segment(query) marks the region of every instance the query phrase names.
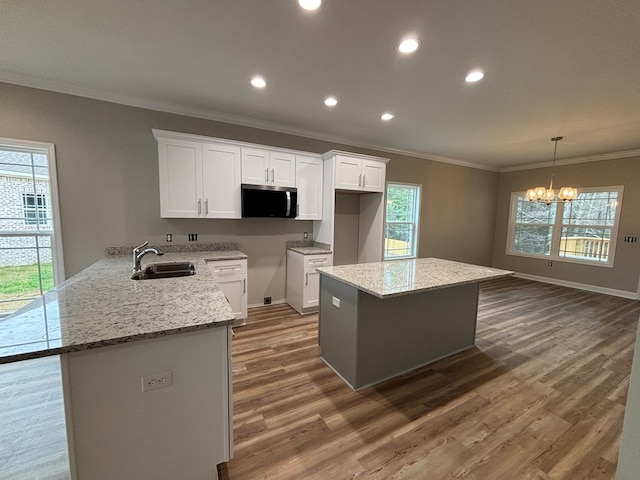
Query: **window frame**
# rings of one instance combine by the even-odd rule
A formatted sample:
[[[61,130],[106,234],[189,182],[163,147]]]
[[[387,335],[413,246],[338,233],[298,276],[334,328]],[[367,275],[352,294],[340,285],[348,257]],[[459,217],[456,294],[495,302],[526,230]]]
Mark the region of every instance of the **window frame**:
[[[615,213],[614,224],[610,227],[601,227],[611,229],[607,261],[594,261],[560,255],[561,236],[563,227],[571,227],[564,224],[564,202],[555,203],[556,210],[555,219],[552,230],[549,254],[536,254],[514,251],[515,232],[517,205],[519,196],[526,200],[526,192],[511,192],[506,248],[506,254],[514,256],[578,264],[592,266],[610,268],[614,267],[617,242],[623,198],[624,186],[618,185],[616,186],[592,187],[579,188],[579,193],[609,192],[617,192],[617,202]]]
[[[8,237],[17,236],[32,236],[36,237],[45,235],[51,237],[51,249],[53,265],[54,285],[62,283],[65,279],[63,248],[63,241],[60,214],[59,189],[57,179],[57,166],[54,144],[50,143],[0,137],[0,149],[32,153],[40,153],[47,156],[47,161],[49,189],[49,196],[47,200],[47,212],[50,216],[47,223],[35,225],[37,229],[27,229],[23,231],[8,231],[0,230],[0,235]]]
[[[391,181],[386,183],[385,187],[384,210],[383,241],[383,260],[386,261],[413,259],[418,257],[418,250],[420,210],[422,194],[422,184],[417,184]],[[413,215],[414,222],[398,221],[389,222],[387,218],[388,192],[390,187],[401,187],[413,189],[416,193],[416,198]],[[386,239],[387,224],[409,224],[413,225],[413,233],[411,241],[411,255],[395,256],[387,256]]]

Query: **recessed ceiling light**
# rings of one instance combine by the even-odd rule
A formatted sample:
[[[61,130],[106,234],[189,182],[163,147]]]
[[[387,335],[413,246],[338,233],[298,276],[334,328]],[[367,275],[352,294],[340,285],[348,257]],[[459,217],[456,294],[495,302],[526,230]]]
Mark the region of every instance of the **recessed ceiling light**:
[[[298,3],[301,8],[311,11],[316,10],[321,6],[322,0],[298,0]]]
[[[262,88],[266,87],[266,82],[262,76],[254,76],[251,80],[251,85],[252,85],[257,88]]]
[[[412,37],[410,38],[406,38],[399,44],[398,49],[400,53],[407,54],[415,52],[420,46],[420,41],[417,39]]]
[[[469,72],[465,78],[466,83],[473,83],[479,81],[483,79],[485,75],[482,71],[478,70],[474,70],[470,72]]]
[[[382,114],[380,118],[384,121],[388,121],[394,118],[394,115],[388,112],[386,112]]]
[[[337,105],[338,102],[336,98],[335,97],[329,96],[324,100],[324,104],[327,106],[332,107],[336,105]]]

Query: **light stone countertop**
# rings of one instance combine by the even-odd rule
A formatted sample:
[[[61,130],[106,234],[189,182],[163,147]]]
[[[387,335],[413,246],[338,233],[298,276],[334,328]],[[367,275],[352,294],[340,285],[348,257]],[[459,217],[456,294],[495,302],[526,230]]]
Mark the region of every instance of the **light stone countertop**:
[[[314,246],[303,246],[299,247],[289,247],[288,249],[294,252],[299,253],[304,255],[325,254],[331,254],[332,252],[331,250],[326,248]]]
[[[206,260],[218,260],[248,258],[241,251],[202,251],[167,253],[162,256],[147,254],[142,260],[142,268],[151,263],[186,261],[194,262],[196,274],[191,276],[149,280],[131,280],[132,268],[131,254],[107,256],[61,284],[56,288],[0,322],[0,363],[5,363],[87,349],[231,324],[235,316],[223,293],[216,284],[206,264]]]
[[[512,275],[514,272],[435,258],[422,258],[406,260],[394,260],[381,262],[327,267],[321,267],[316,269],[322,274],[350,285],[379,298],[387,298],[415,293]]]
[[[301,240],[297,241],[287,241],[286,244],[287,249],[304,255],[323,254],[331,254],[332,252],[330,245],[325,243],[317,242],[310,240]]]

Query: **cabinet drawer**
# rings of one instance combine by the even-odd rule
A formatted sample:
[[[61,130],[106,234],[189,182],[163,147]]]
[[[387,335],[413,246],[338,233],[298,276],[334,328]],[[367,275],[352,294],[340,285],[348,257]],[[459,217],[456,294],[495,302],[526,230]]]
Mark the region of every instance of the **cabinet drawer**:
[[[208,261],[207,264],[210,270],[214,277],[219,275],[242,274],[247,274],[247,259],[241,259],[239,260],[224,260]]]
[[[304,269],[311,268],[315,268],[327,266],[332,266],[332,254],[319,254],[315,255],[304,255]]]

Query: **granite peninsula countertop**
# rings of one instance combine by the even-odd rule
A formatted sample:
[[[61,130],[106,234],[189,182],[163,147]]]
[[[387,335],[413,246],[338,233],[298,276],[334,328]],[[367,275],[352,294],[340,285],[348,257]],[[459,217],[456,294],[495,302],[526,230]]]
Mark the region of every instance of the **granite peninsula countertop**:
[[[195,264],[196,274],[192,276],[137,281],[131,280],[132,267],[131,248],[127,255],[117,255],[117,250],[69,279],[57,287],[0,322],[0,364],[110,345],[231,324],[235,316],[223,293],[216,284],[206,264],[207,261],[247,258],[245,254],[236,250],[190,251],[172,252],[163,245],[158,247],[166,251],[162,257],[148,254],[142,259],[142,268],[151,263],[189,261]]]
[[[350,285],[379,298],[385,298],[415,293],[512,275],[514,272],[435,258],[421,258],[419,259],[400,260],[317,268],[320,273]]]

